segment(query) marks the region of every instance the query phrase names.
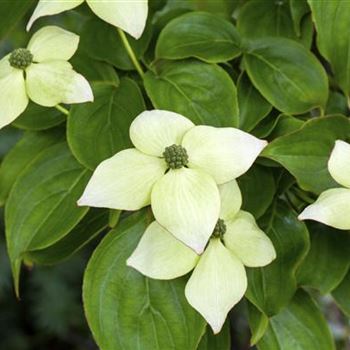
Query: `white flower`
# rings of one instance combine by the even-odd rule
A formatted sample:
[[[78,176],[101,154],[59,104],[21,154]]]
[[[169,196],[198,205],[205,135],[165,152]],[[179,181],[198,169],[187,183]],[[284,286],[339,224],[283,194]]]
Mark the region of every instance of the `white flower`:
[[[337,139],[328,163],[328,169],[333,179],[346,188],[335,188],[324,191],[319,197],[315,203],[305,208],[303,212],[299,215],[299,219],[302,220],[308,219],[315,220],[338,229],[342,229],[346,230],[350,229],[350,144]]]
[[[148,10],[148,0],[86,0],[87,3],[94,13],[103,20],[121,29],[137,39],[141,36],[144,30],[147,18]],[[27,25],[27,30],[29,30],[34,22],[39,18],[45,16],[58,14],[67,10],[73,9],[83,3],[85,0],[40,0],[36,8]]]
[[[220,211],[220,200],[217,185],[232,180],[247,171],[267,143],[240,130],[232,128],[217,128],[209,126],[196,126],[188,119],[178,114],[168,111],[154,110],[141,113],[132,123],[130,129],[130,138],[136,148],[124,150],[104,161],[97,167],[78,204],[91,206],[125,210],[137,210],[150,204],[157,221],[179,239],[198,253],[202,252],[215,226]]]
[[[186,274],[193,269],[194,270],[186,285],[185,294],[188,301],[206,320],[216,334],[220,331],[230,310],[243,296],[247,287],[247,280],[244,265],[251,267],[265,266],[275,259],[276,253],[272,243],[268,237],[260,230],[251,214],[240,210],[241,204],[241,196],[240,191],[235,180],[219,186],[221,201],[221,210],[219,219],[211,239],[203,255],[199,256],[186,246],[176,239],[171,234],[155,221],[149,225],[135,250],[127,261],[127,265],[136,269],[146,276],[156,279],[172,279]]]
[[[41,29],[33,35],[26,49],[17,49],[0,60],[0,128],[9,124],[19,116],[26,108],[30,99],[36,103],[43,106],[51,107],[61,103],[79,103],[93,100],[93,95],[89,84],[83,76],[75,72],[68,61],[73,55],[77,49],[79,41],[79,36],[55,26],[49,26]]]

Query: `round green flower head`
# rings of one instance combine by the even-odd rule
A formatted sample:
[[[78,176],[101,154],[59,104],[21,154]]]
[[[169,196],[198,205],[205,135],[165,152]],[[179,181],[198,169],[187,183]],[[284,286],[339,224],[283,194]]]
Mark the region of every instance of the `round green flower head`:
[[[226,232],[226,225],[223,219],[218,219],[218,220],[214,229],[213,233],[213,237],[222,238],[223,236]]]
[[[169,168],[174,169],[179,169],[188,164],[188,155],[186,149],[180,145],[173,144],[173,145],[166,147],[164,153],[163,151],[163,155],[167,164]]]
[[[33,59],[33,54],[27,49],[23,48],[19,48],[14,50],[11,54],[9,58],[10,65],[15,68],[21,69],[25,69],[32,63]]]

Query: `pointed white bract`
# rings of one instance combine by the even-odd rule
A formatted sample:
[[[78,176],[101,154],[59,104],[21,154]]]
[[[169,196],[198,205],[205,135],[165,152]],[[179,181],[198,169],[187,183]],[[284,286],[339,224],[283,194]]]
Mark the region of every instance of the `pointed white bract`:
[[[193,269],[196,265],[200,257],[192,250],[179,241],[171,234],[155,221],[148,226],[137,247],[127,261],[127,265],[136,269],[146,276],[156,279],[162,279],[164,280],[173,279],[184,275]]]
[[[332,177],[336,181],[341,185],[345,187],[350,188],[350,144],[340,140],[337,140],[331,154],[328,164],[328,169]]]
[[[29,31],[35,21],[39,18],[45,16],[51,15],[55,15],[74,8],[84,2],[84,0],[71,0],[67,1],[63,0],[40,0],[37,5],[27,25],[27,31]]]
[[[218,184],[222,184],[240,176],[246,172],[251,166],[263,149],[267,144],[267,142],[259,139],[247,133],[235,128],[217,128],[209,126],[197,126],[185,134],[182,144],[185,148],[190,156],[189,161],[189,167],[203,170],[213,176],[215,180]]]
[[[206,320],[212,328],[215,335],[220,331],[231,308],[243,297],[247,287],[247,280],[245,270],[243,264],[228,250],[223,245],[219,239],[212,239],[191,276],[185,288],[185,294],[188,301]]]
[[[104,161],[98,166],[88,184],[82,196],[78,201],[78,205],[100,207],[127,210],[137,210],[151,203],[151,195],[152,189],[156,181],[162,177],[166,169],[164,160],[146,155],[135,149],[127,149]]]
[[[247,287],[247,280],[244,265],[254,267],[267,265],[277,256],[271,240],[258,227],[252,215],[239,209],[242,201],[240,191],[234,179],[228,183],[219,186],[221,205],[220,219],[224,219],[226,231],[221,238],[217,237],[211,237],[203,254],[198,256],[157,222],[153,222],[147,229],[134,252],[126,263],[146,276],[157,279],[169,279],[178,277],[187,273],[194,268],[193,272],[186,286],[185,293],[188,302],[203,316],[213,329],[214,333],[218,333],[221,329],[229,311],[243,296]]]
[[[344,188],[335,188],[324,191],[314,203],[305,208],[303,212],[297,217],[301,220],[314,220],[320,222],[338,229],[342,229],[346,230],[350,229],[350,189]]]
[[[35,33],[30,40],[27,47],[33,55],[33,60],[36,62],[41,62],[53,60],[60,60],[67,61],[73,56],[77,49],[79,44],[80,37],[73,33],[56,26],[47,26],[42,28]]]
[[[113,25],[121,29],[137,39],[141,37],[145,27],[148,13],[148,0],[134,0],[130,1],[120,0],[103,1],[99,0],[86,0],[88,5],[95,14],[104,21]],[[55,15],[74,8],[78,6],[84,2],[84,0],[40,0],[36,8],[27,25],[27,30],[30,30],[31,27],[36,20],[41,17],[51,15]]]
[[[20,68],[10,65],[11,53],[0,60],[0,89],[2,93],[0,97],[1,110],[0,113],[0,128],[9,124],[17,118],[26,108],[30,99],[41,106],[51,107],[61,103],[80,103],[89,101],[93,101],[93,94],[90,86],[87,80],[81,75],[74,71],[71,65],[67,60],[72,57],[77,49],[79,41],[79,36],[55,26],[49,26],[41,29],[33,35],[29,42],[27,49],[33,57],[32,62],[29,61],[27,66]]]
[[[245,266],[252,267],[257,267],[264,266],[272,262],[276,257],[276,253],[272,243],[268,236],[258,227],[253,216],[249,213],[244,211],[240,211],[233,220],[226,221],[227,230],[223,239],[226,247],[234,253],[242,262]]]
[[[188,130],[194,127],[194,124],[188,119],[179,114],[173,112],[161,110],[154,110],[150,111],[144,111],[133,121],[130,127],[130,138],[135,147],[144,153],[155,156],[162,157],[165,148],[174,144],[181,144],[183,137]]]
[[[202,253],[213,231],[219,215],[220,205],[219,191],[212,177],[205,173],[197,170],[184,168],[170,171],[157,182],[154,187],[151,200],[153,213],[157,221],[174,235],[178,239],[198,253]]]
[[[122,1],[124,0],[105,1],[87,0],[88,4],[94,13],[103,20],[121,29],[132,36],[136,39],[140,38],[145,28],[148,12],[148,1],[144,0]]]
[[[242,196],[236,180],[231,181],[226,183],[219,186],[220,198],[221,199],[220,218],[226,221],[234,218],[239,211],[241,207],[242,203]]]
[[[28,104],[29,100],[26,93],[25,83],[24,79],[23,72],[19,70],[16,70],[11,67],[13,69],[9,69],[9,73],[2,75],[1,68],[0,69],[0,128],[2,128],[15,120],[26,108]],[[1,60],[0,63],[1,66]]]
[[[346,188],[335,188],[324,191],[314,203],[306,207],[299,216],[299,220],[314,220],[320,222],[338,229],[349,230],[350,228],[350,144],[340,140],[337,140],[331,154],[328,164],[328,169],[333,179]]]

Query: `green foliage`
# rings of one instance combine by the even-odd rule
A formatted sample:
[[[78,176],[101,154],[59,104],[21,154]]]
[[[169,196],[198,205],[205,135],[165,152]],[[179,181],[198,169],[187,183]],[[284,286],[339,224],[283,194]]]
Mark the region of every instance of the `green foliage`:
[[[18,118],[0,131],[0,218],[6,225],[6,243],[0,236],[0,348],[11,350],[71,349],[88,350],[96,348],[92,336],[101,350],[244,350],[249,342],[255,350],[345,350],[350,312],[350,231],[334,229],[319,223],[298,221],[298,214],[324,191],[339,186],[328,172],[328,161],[336,140],[350,141],[349,105],[350,97],[350,4],[343,0],[246,0],[148,0],[149,10],[145,29],[139,41],[126,34],[126,41],[114,26],[98,18],[86,3],[66,12],[41,18],[34,26],[57,25],[80,36],[79,47],[70,61],[74,70],[84,76],[92,87],[94,101],[46,107],[31,102]],[[134,212],[77,206],[94,169],[102,162],[122,150],[133,147],[129,134],[130,124],[143,110],[161,109],[180,113],[197,124],[241,129],[269,142],[254,165],[237,180],[242,196],[242,209],[251,213],[275,246],[277,258],[265,267],[247,267],[248,288],[242,302],[229,314],[221,332],[215,336],[202,316],[190,306],[183,292],[190,274],[168,281],[149,279],[125,264],[153,217],[150,208]],[[32,0],[0,1],[0,59],[17,47],[24,47],[33,32],[25,33],[25,27],[37,3]],[[5,108],[4,66],[0,64],[0,119]],[[19,278],[22,265],[21,304],[15,302],[10,281],[11,271],[14,279],[15,291],[19,295]],[[335,313],[345,329],[343,338],[335,348],[333,339],[340,337],[339,324],[334,326],[331,313]],[[85,323],[80,294],[84,270],[83,302],[89,329]],[[324,307],[324,300],[331,300],[332,312]],[[128,21],[137,12],[131,12],[123,20]],[[173,130],[164,130],[165,137]]]
[[[205,124],[217,126],[237,126],[238,122],[238,110],[237,93],[235,85],[228,75],[221,67],[193,60],[186,60],[177,62],[163,61],[156,64],[156,70],[147,72],[145,78],[145,88],[154,106],[159,109],[171,110],[181,114],[187,117],[197,124]],[[196,80],[195,86],[191,83]]]

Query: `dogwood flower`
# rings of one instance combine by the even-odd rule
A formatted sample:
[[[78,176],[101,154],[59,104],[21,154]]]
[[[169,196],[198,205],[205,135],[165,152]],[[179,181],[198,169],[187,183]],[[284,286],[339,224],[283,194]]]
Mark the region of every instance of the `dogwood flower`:
[[[73,55],[77,49],[79,41],[79,36],[55,26],[48,26],[41,29],[33,35],[27,47],[17,49],[0,60],[0,128],[9,124],[19,116],[26,108],[30,99],[41,106],[51,107],[61,103],[79,103],[93,100],[93,95],[89,84],[83,76],[75,72],[68,61]]]
[[[217,128],[209,126],[196,126],[188,119],[176,113],[159,110],[142,112],[132,123],[130,129],[130,138],[136,148],[127,149],[102,162],[95,171],[78,203],[80,205],[126,210],[137,210],[150,204],[157,221],[179,239],[198,253],[202,252],[215,226],[220,208],[220,199],[217,184],[225,183],[241,175],[247,171],[267,143],[236,128]]]
[[[86,0],[87,3],[93,12],[100,18],[108,23],[120,28],[132,36],[137,39],[141,36],[144,30],[147,18],[148,10],[148,0]],[[82,4],[85,0],[40,0],[27,25],[27,30],[29,30],[33,24],[38,18],[49,15],[54,15],[74,8]]]
[[[328,164],[328,170],[335,181],[345,187],[339,188],[334,188],[324,191],[319,197],[316,202],[305,208],[303,212],[299,216],[299,220],[307,220],[305,219],[315,220],[338,229],[342,229],[346,230],[350,229],[350,144],[340,140],[337,140],[331,154]]]
[[[220,331],[230,310],[243,296],[247,287],[247,279],[244,265],[251,267],[265,266],[275,259],[276,253],[272,243],[266,234],[259,229],[253,216],[247,212],[240,210],[241,204],[241,193],[235,180],[219,186],[221,202],[220,216],[207,246],[203,254],[199,256],[177,239],[156,221],[152,222],[146,230],[135,250],[127,261],[127,265],[134,268],[146,276],[156,279],[173,279],[186,274],[194,268],[193,272],[186,285],[185,292],[186,297],[191,306],[197,310],[206,320],[216,334]]]

